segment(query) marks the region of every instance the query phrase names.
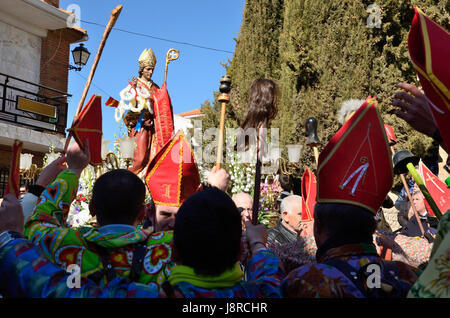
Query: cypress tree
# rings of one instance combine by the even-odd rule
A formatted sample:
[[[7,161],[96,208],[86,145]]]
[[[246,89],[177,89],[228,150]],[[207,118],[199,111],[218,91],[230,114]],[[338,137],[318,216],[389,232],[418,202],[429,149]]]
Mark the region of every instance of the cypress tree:
[[[248,101],[248,91],[250,86],[254,79],[261,77],[273,79],[278,79],[279,67],[280,63],[279,59],[278,46],[279,36],[283,23],[283,0],[247,0],[243,14],[243,20],[239,35],[236,41],[236,45],[234,55],[230,65],[227,71],[232,78],[231,104],[237,121],[240,125],[244,117]]]
[[[406,82],[419,84],[409,58],[407,43],[408,34],[414,13],[412,6],[418,6],[431,18],[449,30],[450,26],[450,2],[446,0],[350,0],[328,0],[324,1],[306,0],[247,0],[233,58],[227,68],[227,73],[232,76],[231,102],[227,110],[227,121],[230,126],[239,125],[245,114],[248,100],[248,90],[252,81],[261,76],[279,81],[281,94],[280,111],[271,126],[280,128],[280,139],[282,146],[291,143],[306,144],[306,138],[303,134],[306,117],[315,116],[319,122],[318,134],[324,146],[339,127],[336,114],[344,100],[351,98],[365,99],[369,95],[378,97],[380,111],[385,122],[393,126],[399,141],[398,149],[408,149],[418,156],[424,157],[432,146],[430,138],[418,133],[402,120],[389,114],[394,93],[398,90],[397,82]],[[201,110],[207,114],[204,128],[211,124],[218,126],[220,108],[214,100],[213,107],[204,105]],[[367,20],[371,13],[366,11],[369,5],[376,3],[380,7],[381,28],[368,28]],[[305,148],[301,158],[302,165],[315,166],[312,152]]]

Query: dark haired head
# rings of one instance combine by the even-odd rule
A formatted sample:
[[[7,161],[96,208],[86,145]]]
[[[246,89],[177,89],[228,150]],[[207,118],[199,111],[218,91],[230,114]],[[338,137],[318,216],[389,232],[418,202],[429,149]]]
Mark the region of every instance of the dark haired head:
[[[115,169],[104,174],[97,179],[93,188],[91,203],[97,217],[97,221],[100,226],[111,224],[126,224],[133,225],[137,219],[145,199],[145,186],[141,179],[131,172],[123,169]]]
[[[267,120],[267,127],[270,121],[274,119],[277,113],[278,87],[274,81],[267,79],[255,79],[251,85],[249,93],[249,102],[246,117],[242,125],[242,129],[253,128],[258,128],[259,125]]]
[[[289,191],[293,190],[293,181],[291,175],[281,174],[279,176],[279,180],[281,188],[286,191],[291,192]]]
[[[376,228],[376,223],[374,215],[370,211],[358,206],[334,203],[316,203],[314,210],[314,216],[315,236],[317,228],[322,233],[329,237],[336,236],[356,236],[364,238],[370,243],[372,240],[372,236]]]
[[[138,71],[138,75],[140,79],[141,78],[143,74],[143,71],[145,67],[139,67]]]
[[[218,275],[233,267],[239,257],[241,237],[241,216],[231,198],[222,191],[216,188],[209,188],[202,191],[198,191],[186,200],[180,207],[176,216],[173,241],[181,264],[193,268],[196,274],[203,275]]]

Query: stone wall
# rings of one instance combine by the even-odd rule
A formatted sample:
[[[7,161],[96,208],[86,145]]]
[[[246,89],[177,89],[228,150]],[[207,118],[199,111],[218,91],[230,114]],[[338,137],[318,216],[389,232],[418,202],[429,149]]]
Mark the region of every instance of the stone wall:
[[[42,41],[39,37],[26,32],[0,21],[0,72],[34,83],[40,83],[40,71],[41,51]],[[38,88],[12,80],[8,84],[31,91],[36,93]],[[3,76],[0,80],[3,81]]]

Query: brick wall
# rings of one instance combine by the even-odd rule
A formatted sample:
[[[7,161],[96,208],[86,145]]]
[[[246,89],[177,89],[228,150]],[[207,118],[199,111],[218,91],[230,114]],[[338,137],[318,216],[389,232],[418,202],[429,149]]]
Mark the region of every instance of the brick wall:
[[[46,86],[65,92],[67,91],[68,77],[68,69],[70,44],[66,29],[58,29],[60,30],[49,31],[46,38],[42,40],[41,55],[41,63],[40,84]],[[50,92],[50,94],[54,96],[59,94]]]
[[[46,38],[42,39],[40,69],[40,84],[47,87],[66,93],[68,89],[69,62],[71,58],[70,44],[80,40],[83,35],[80,31],[68,28],[50,31],[48,31]],[[58,125],[66,126],[67,108],[61,106],[58,110]],[[63,94],[44,89],[40,89],[39,94],[47,97],[60,96]],[[59,7],[59,0],[41,0],[55,7]],[[64,99],[58,99],[59,101],[68,101]]]
[[[59,8],[59,0],[42,0],[42,1],[51,5],[55,7]]]
[[[60,29],[53,31],[48,31],[47,37],[42,40],[40,68],[40,84],[63,92],[67,92],[68,86],[68,70],[70,47],[70,40],[67,29]],[[58,111],[58,124],[63,125],[65,124],[67,113],[66,107],[60,107]],[[39,93],[47,97],[58,96],[62,94],[48,90],[41,89]]]

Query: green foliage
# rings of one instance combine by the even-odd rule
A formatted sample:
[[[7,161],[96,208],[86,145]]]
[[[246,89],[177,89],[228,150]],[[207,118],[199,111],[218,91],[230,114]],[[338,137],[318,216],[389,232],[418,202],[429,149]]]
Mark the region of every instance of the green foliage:
[[[261,77],[275,79],[279,79],[279,70],[280,66],[278,46],[278,41],[283,24],[283,3],[286,1],[278,0],[247,0],[243,15],[243,20],[239,35],[236,41],[236,46],[233,58],[227,72],[232,79],[231,103],[236,122],[240,125],[244,118],[248,100],[248,91],[251,84],[255,79]]]
[[[319,123],[318,134],[324,146],[340,127],[336,115],[344,100],[352,98],[364,99],[368,96],[376,96],[379,102],[379,109],[385,122],[393,127],[399,142],[396,149],[406,149],[423,158],[431,148],[431,139],[413,130],[407,123],[388,113],[392,108],[391,103],[399,82],[419,84],[410,60],[407,43],[408,35],[414,13],[413,6],[418,6],[426,14],[444,27],[450,30],[450,2],[446,0],[333,0],[322,1],[302,0],[279,1],[275,0],[247,0],[240,32],[236,42],[235,53],[226,71],[232,78],[231,104],[227,109],[227,122],[234,126],[240,124],[244,117],[248,99],[248,90],[252,81],[259,77],[272,78],[280,84],[279,112],[271,126],[280,128],[280,138],[281,146],[291,143],[305,144],[304,123],[309,116],[317,117]],[[212,108],[208,101],[202,108],[205,115],[204,127],[218,127],[220,110],[218,103],[214,101]],[[381,8],[381,28],[368,28],[367,21],[369,14],[365,9],[374,2]],[[300,160],[303,165],[315,166],[313,152],[305,147]]]

